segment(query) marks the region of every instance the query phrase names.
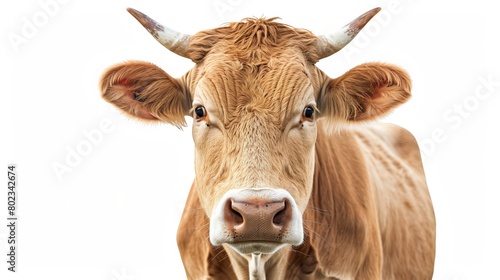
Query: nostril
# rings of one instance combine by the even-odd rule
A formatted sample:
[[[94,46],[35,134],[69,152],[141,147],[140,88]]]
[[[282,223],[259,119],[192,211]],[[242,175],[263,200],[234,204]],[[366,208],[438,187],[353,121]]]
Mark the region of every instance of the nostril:
[[[233,202],[232,200],[228,200],[226,204],[225,215],[225,220],[229,222],[232,226],[234,226],[242,224],[244,220],[243,217],[240,212],[239,213],[235,207],[234,208]]]
[[[284,223],[285,217],[286,203],[285,206],[281,211],[277,212],[273,218],[273,224],[278,225],[283,225]]]
[[[274,216],[273,220],[273,224],[278,225],[283,225],[284,223],[284,210],[283,210],[279,212]]]
[[[291,217],[291,212],[289,208],[291,208],[290,207],[285,199],[283,202],[283,204],[282,209],[275,214],[273,218],[273,224],[276,225],[281,226],[285,226]]]
[[[233,209],[231,209],[230,214],[232,217],[232,219],[235,224],[239,224],[243,223],[243,217],[240,213]]]

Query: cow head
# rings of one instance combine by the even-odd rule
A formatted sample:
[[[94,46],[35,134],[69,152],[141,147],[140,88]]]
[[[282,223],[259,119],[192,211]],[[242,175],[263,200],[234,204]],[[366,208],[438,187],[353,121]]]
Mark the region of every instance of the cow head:
[[[133,117],[151,122],[165,122],[178,126],[185,125],[185,116],[193,117],[192,132],[195,148],[195,185],[202,207],[210,219],[210,240],[213,245],[226,244],[242,255],[270,254],[289,244],[298,245],[303,242],[302,214],[307,207],[313,184],[315,145],[319,119],[334,126],[371,120],[386,113],[409,98],[410,82],[408,75],[398,67],[379,63],[368,63],[355,67],[340,77],[332,79],[314,65],[317,61],[334,53],[346,45],[380,9],[374,9],[364,14],[332,35],[316,36],[308,31],[278,23],[273,19],[249,19],[211,30],[203,31],[191,36],[166,28],[138,11],[129,8],[130,13],[161,43],[173,52],[192,60],[196,65],[182,77],[176,80],[152,63],[132,61],[116,65],[105,71],[100,83],[103,98]]]

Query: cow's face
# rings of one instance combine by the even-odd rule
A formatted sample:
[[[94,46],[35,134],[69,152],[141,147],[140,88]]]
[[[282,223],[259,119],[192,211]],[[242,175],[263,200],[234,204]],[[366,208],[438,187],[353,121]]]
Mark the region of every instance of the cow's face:
[[[189,37],[165,28],[135,10],[130,11],[162,43],[179,54],[191,58],[197,65],[180,79],[174,79],[154,65],[143,62],[128,62],[111,67],[103,76],[101,83],[103,97],[130,115],[144,120],[161,121],[179,125],[184,123],[184,116],[192,116],[193,138],[195,146],[195,184],[203,208],[210,219],[210,240],[213,245],[227,244],[242,254],[273,253],[286,244],[299,245],[303,240],[302,215],[307,207],[313,183],[315,145],[318,119],[324,117],[327,122],[335,124],[369,120],[385,113],[409,97],[410,82],[408,76],[398,67],[375,63],[358,66],[336,79],[329,78],[314,65],[316,61],[338,50],[346,39],[362,27],[378,10],[374,10],[360,17],[333,37],[317,37],[307,31],[295,29],[269,20],[248,20],[217,29],[205,31]]]
[[[316,138],[316,123],[318,112],[316,100],[319,84],[315,67],[307,60],[299,49],[291,49],[275,56],[265,58],[263,53],[257,53],[259,65],[250,58],[233,56],[227,48],[243,49],[223,41],[219,48],[205,57],[199,80],[193,87],[192,113],[193,117],[193,137],[195,145],[196,186],[204,209],[211,218],[210,239],[214,245],[229,243],[248,246],[245,242],[260,240],[272,243],[268,250],[275,250],[277,244],[285,243],[300,244],[303,240],[301,214],[306,208],[312,186],[312,179],[314,168],[314,146]],[[237,247],[242,253],[247,249]],[[262,246],[259,250],[269,253]]]

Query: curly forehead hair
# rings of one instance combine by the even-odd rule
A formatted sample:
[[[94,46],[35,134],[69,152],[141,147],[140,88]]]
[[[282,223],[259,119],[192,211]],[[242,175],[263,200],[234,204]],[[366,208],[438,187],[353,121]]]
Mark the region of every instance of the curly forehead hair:
[[[247,18],[240,22],[234,22],[222,27],[199,32],[191,37],[188,53],[188,55],[194,62],[199,63],[213,49],[224,50],[225,53],[230,54],[237,58],[244,63],[251,63],[269,59],[271,55],[275,56],[279,55],[282,51],[292,48],[298,48],[310,62],[314,63],[318,61],[316,46],[317,37],[308,30],[295,28],[275,21],[279,18]]]

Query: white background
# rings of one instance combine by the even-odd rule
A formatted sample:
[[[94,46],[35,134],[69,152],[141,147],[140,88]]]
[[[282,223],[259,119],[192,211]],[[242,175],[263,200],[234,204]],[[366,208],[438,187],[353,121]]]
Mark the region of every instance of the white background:
[[[26,0],[3,4],[0,29],[2,97],[0,102],[1,136],[1,169],[12,163],[18,164],[18,273],[7,273],[6,178],[0,192],[0,229],[0,279],[101,279],[106,280],[185,279],[175,240],[177,225],[193,176],[193,149],[189,126],[182,131],[168,125],[149,125],[130,120],[100,98],[97,86],[99,77],[105,68],[115,63],[132,59],[154,62],[176,78],[192,67],[192,62],[169,52],[159,44],[125,11],[126,7],[134,7],[172,28],[189,34],[247,17],[282,17],[282,22],[321,34],[332,32],[373,7],[382,6],[384,14],[378,15],[349,47],[317,64],[333,78],[362,62],[380,61],[398,64],[409,71],[414,81],[413,99],[382,121],[397,123],[413,132],[422,146],[428,182],[434,203],[438,226],[437,255],[434,280],[499,279],[500,247],[499,159],[500,83],[498,28],[500,24],[497,9],[490,1],[450,1],[446,4],[428,0],[358,1],[264,1],[236,0],[128,1]],[[60,164],[72,169],[58,176],[53,167]],[[86,153],[78,162],[72,153],[78,148]],[[96,136],[103,122],[109,125],[100,138]],[[89,144],[85,133],[95,135],[95,144]],[[52,3],[49,9],[42,3]]]

